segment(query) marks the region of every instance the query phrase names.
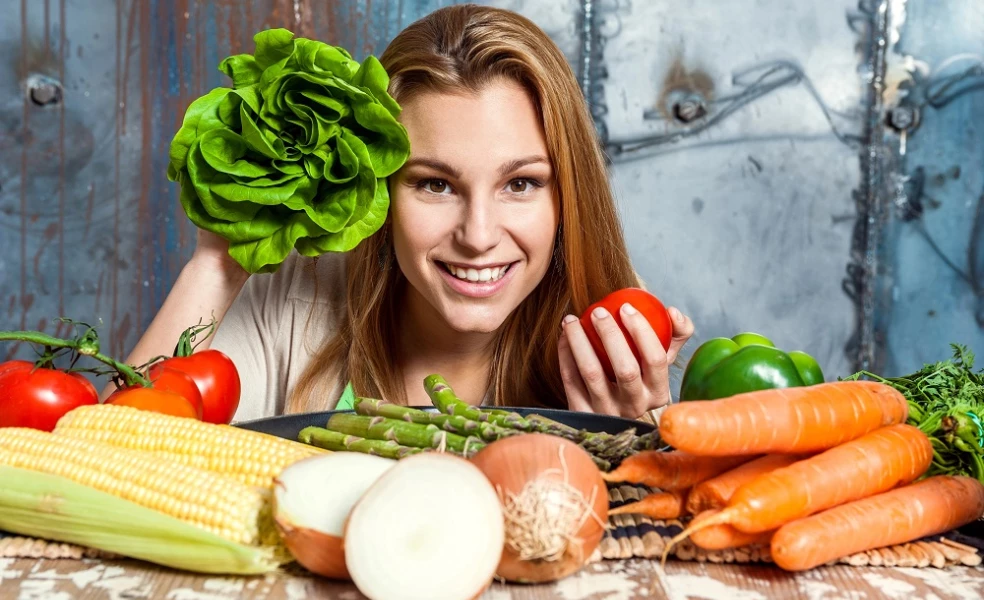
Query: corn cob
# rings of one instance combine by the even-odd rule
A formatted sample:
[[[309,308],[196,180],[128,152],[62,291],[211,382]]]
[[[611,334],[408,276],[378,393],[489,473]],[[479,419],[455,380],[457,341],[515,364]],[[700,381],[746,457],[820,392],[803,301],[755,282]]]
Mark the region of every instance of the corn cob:
[[[74,544],[179,569],[204,573],[244,575],[270,572],[291,559],[276,547],[238,544],[171,516],[60,476],[0,464],[0,529],[21,535]]]
[[[0,428],[0,465],[57,475],[168,515],[236,543],[255,544],[271,539],[268,494],[233,479],[143,453],[27,428]]]
[[[117,405],[90,405],[74,409],[60,419],[54,431],[55,435],[104,443],[121,448],[144,451],[180,463],[232,477],[245,484],[269,489],[282,469],[297,461],[326,451],[312,446],[266,434],[224,425],[220,425]]]

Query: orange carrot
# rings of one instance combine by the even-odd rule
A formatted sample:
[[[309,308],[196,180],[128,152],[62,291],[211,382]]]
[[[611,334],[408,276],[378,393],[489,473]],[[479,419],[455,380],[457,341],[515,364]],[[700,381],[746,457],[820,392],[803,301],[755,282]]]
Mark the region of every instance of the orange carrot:
[[[788,571],[806,570],[853,553],[905,543],[952,530],[980,518],[984,511],[984,485],[970,477],[941,475],[928,478],[917,483],[835,507],[815,515],[786,524],[777,531],[771,540],[771,555],[777,565]]]
[[[805,453],[822,451],[859,437],[878,428],[907,421],[908,403],[900,392],[885,384],[869,381],[839,381],[804,387],[781,388],[749,392],[717,400],[683,402],[669,406],[660,418],[660,434],[663,440],[677,450],[704,456],[780,453]]]
[[[708,550],[719,550],[747,546],[755,544],[767,544],[774,534],[774,530],[758,533],[746,533],[726,524],[710,525],[694,532],[690,539],[696,546]],[[707,510],[695,516],[691,523],[697,525],[717,514],[719,510]]]
[[[761,475],[792,464],[807,457],[803,455],[778,454],[772,454],[753,460],[698,484],[689,493],[686,506],[686,512],[693,515],[709,510],[723,508],[729,501],[736,490],[742,485]]]
[[[686,502],[687,492],[683,491],[661,492],[650,494],[638,501],[623,505],[608,511],[608,515],[631,514],[641,514],[657,520],[670,519],[675,519],[684,514],[684,506]]]
[[[672,540],[667,550],[699,529],[715,524],[728,524],[745,533],[758,533],[775,529],[787,523],[836,506],[873,495],[913,481],[927,471],[932,459],[932,446],[927,436],[916,428],[904,423],[877,430],[820,454],[760,476],[736,490],[726,508],[697,526],[692,524]]]
[[[697,456],[683,452],[648,450],[629,456],[614,470],[603,474],[603,478],[609,483],[621,483],[626,482],[644,485],[666,491],[684,490],[752,459],[750,456],[728,457],[719,457]]]

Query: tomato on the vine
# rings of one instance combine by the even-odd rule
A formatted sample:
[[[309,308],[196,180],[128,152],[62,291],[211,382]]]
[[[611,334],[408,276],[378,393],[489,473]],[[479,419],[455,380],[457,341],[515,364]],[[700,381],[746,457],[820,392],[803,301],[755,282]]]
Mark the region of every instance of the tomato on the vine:
[[[614,292],[587,308],[579,320],[595,351],[609,380],[615,381],[613,368],[604,346],[591,321],[591,314],[598,306],[605,308],[621,329],[635,358],[640,361],[639,351],[631,335],[623,324],[620,313],[622,305],[629,303],[642,314],[654,329],[665,350],[668,350],[672,337],[672,321],[666,308],[656,296],[640,288],[626,288]]]
[[[241,380],[233,361],[225,354],[215,349],[208,349],[185,356],[175,356],[164,360],[159,364],[169,368],[176,369],[186,374],[192,379],[199,389],[203,406],[202,420],[209,423],[226,424],[230,423],[239,405],[241,390]]]
[[[193,378],[184,372],[170,365],[166,360],[155,364],[148,370],[147,377],[153,389],[174,393],[186,399],[195,409],[197,419],[201,420],[203,415],[203,396]]]
[[[98,394],[94,386],[82,374],[45,367],[37,367],[29,361],[14,360],[0,364],[0,427],[27,427],[52,432],[61,416],[75,408],[98,403]]]
[[[136,385],[121,389],[115,392],[106,400],[106,404],[128,406],[144,410],[182,417],[197,419],[198,413],[194,405],[183,396],[177,393],[154,388]]]

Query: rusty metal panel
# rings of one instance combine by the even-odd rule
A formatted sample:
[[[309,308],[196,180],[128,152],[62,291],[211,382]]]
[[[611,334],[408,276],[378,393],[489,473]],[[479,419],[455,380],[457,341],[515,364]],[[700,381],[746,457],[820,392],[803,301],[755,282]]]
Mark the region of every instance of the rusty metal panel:
[[[977,351],[979,367],[984,357],[984,127],[984,4],[974,0],[940,3],[923,0],[894,3],[899,34],[887,61],[895,86],[890,89],[887,146],[900,156],[897,176],[890,180],[891,224],[886,233],[890,255],[884,277],[892,308],[883,315],[886,372],[903,374],[950,355],[949,342],[964,344]]]
[[[252,51],[255,31],[277,26],[346,47],[358,58],[377,52],[407,23],[447,3],[439,0],[247,0],[85,0],[0,0],[0,50],[0,241],[0,328],[68,332],[53,321],[61,315],[98,325],[108,352],[123,357],[155,314],[194,246],[194,229],[179,207],[176,185],[166,180],[167,149],[189,102],[216,86],[229,85],[216,66],[226,55]],[[27,348],[10,345],[2,357],[31,355]]]
[[[854,0],[791,3],[783,0],[740,0],[724,3],[633,2],[611,15],[606,48],[609,152],[614,161],[613,177],[625,218],[626,234],[635,263],[654,291],[692,316],[697,330],[685,356],[709,338],[753,331],[766,335],[782,348],[806,350],[817,357],[828,377],[851,372],[844,348],[854,329],[854,308],[841,286],[851,246],[851,230],[855,215],[851,194],[859,185],[858,144],[863,110],[857,50],[863,36],[849,27],[846,17],[857,4]]]

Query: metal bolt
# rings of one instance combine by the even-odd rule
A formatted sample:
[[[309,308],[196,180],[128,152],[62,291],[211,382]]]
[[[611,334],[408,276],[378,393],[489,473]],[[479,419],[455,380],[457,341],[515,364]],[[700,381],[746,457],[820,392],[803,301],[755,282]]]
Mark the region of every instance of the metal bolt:
[[[63,92],[61,84],[57,81],[51,78],[41,75],[32,75],[28,81],[28,93],[30,98],[33,103],[39,106],[46,106],[60,103],[63,98]]]
[[[903,131],[913,128],[917,123],[919,116],[915,107],[908,105],[899,105],[890,111],[888,117],[889,125],[897,131]]]
[[[706,115],[707,111],[702,100],[698,98],[688,98],[673,105],[673,114],[676,119],[683,123],[690,123]]]

